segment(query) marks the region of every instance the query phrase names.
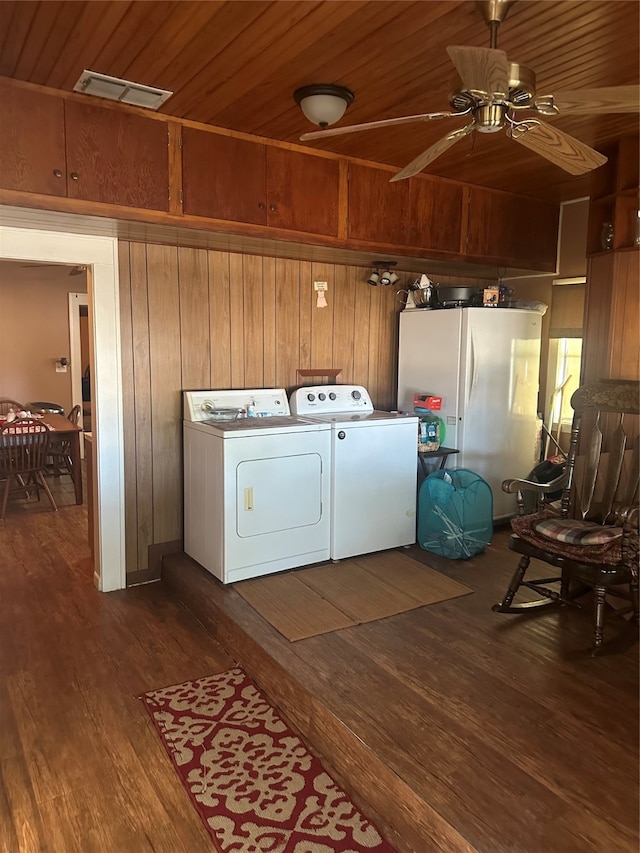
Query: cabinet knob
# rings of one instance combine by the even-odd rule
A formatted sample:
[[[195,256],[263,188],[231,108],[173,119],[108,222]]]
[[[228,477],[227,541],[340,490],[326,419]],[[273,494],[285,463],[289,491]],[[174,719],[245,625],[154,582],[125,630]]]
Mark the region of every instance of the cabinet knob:
[[[71,179],[75,181],[79,180],[79,176],[77,172],[71,172],[70,175]]]
[[[266,206],[264,202],[260,202],[258,205],[258,207],[260,210],[264,210]]]
[[[275,204],[271,204],[269,207],[270,211],[276,211],[277,208]]]
[[[54,169],[53,171],[53,175],[57,178],[62,178],[62,171],[58,169]]]

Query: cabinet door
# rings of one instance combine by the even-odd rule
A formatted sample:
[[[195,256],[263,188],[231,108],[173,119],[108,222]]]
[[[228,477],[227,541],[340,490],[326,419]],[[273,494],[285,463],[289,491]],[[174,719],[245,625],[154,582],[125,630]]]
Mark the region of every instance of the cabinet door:
[[[68,178],[67,183],[68,196],[73,198],[149,209],[168,210],[168,125],[163,121],[74,101],[66,101],[65,109]]]
[[[411,245],[425,249],[432,249],[459,254],[463,211],[462,203],[463,193],[462,185],[418,176],[410,179],[410,203],[408,223],[408,240]]]
[[[556,267],[556,259],[559,207],[555,204],[476,187],[469,187],[469,194],[466,254],[472,256],[543,270],[554,271]]]
[[[391,172],[357,164],[349,164],[349,220],[348,235],[349,239],[400,245],[408,243],[406,222],[408,217],[409,197],[409,181],[390,183]]]
[[[54,96],[18,87],[1,85],[0,93],[0,186],[7,189],[61,196],[66,196],[66,168],[64,134],[64,113],[62,100]]]
[[[183,212],[187,214],[263,225],[267,223],[266,202],[266,147],[262,144],[199,130],[184,126],[182,130],[183,144],[182,154],[183,166]]]
[[[267,152],[267,223],[272,227],[336,236],[338,232],[338,203],[339,169],[337,160],[311,155],[270,146]]]

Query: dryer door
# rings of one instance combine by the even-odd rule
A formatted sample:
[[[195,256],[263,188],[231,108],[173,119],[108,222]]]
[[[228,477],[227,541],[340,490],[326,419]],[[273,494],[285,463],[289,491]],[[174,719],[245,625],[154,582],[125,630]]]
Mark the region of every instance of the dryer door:
[[[331,429],[314,425],[309,429],[299,428],[267,435],[258,430],[253,436],[224,441],[225,457],[224,491],[219,498],[224,514],[222,581],[227,583],[329,559]]]
[[[322,458],[317,452],[300,455],[248,460],[240,463],[236,468],[237,484],[237,505],[236,509],[237,533],[241,538],[280,532],[317,524],[322,517]]]

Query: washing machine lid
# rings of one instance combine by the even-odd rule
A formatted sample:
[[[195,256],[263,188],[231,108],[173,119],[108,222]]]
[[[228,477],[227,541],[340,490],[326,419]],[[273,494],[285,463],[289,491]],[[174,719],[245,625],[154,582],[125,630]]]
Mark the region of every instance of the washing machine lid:
[[[412,413],[391,412],[379,410],[375,410],[370,412],[343,412],[321,415],[314,415],[313,419],[319,422],[329,423],[337,429],[341,429],[353,427],[380,426],[393,425],[399,422],[409,421],[418,422],[418,416]]]
[[[254,416],[259,418],[274,417],[285,417],[290,415],[289,403],[284,388],[269,388],[265,389],[221,389],[183,391],[183,399],[184,421],[201,422],[214,419],[217,411],[220,417],[233,417],[233,409],[237,412],[239,417]]]

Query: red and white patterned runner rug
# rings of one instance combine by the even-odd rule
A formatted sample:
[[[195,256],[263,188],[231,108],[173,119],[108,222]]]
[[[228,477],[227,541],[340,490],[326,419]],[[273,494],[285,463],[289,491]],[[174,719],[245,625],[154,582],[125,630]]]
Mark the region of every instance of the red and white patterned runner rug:
[[[141,696],[184,785],[210,834],[222,853],[336,853],[393,853],[393,849],[324,770],[319,760],[311,754],[243,671],[236,668],[226,672],[147,693]]]

